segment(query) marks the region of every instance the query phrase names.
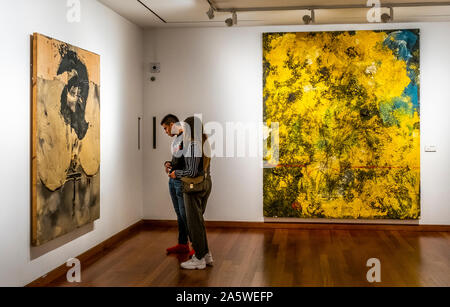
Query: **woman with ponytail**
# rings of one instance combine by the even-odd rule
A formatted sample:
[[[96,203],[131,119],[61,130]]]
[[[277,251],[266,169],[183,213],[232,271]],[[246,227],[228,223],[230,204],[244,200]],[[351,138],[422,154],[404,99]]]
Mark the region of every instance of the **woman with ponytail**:
[[[200,118],[196,117],[188,117],[184,122],[184,153],[185,165],[183,170],[177,170],[169,174],[170,178],[177,178],[183,180],[183,187],[185,207],[189,233],[195,253],[190,260],[181,263],[181,267],[185,269],[205,269],[206,265],[213,265],[213,258],[208,246],[206,230],[203,215],[206,209],[207,201],[211,192],[212,184],[210,172],[210,149],[207,137],[203,132],[203,127]]]

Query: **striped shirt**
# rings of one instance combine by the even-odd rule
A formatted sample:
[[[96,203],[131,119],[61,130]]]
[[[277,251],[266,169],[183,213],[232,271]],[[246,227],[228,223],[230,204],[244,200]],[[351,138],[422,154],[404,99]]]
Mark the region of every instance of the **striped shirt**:
[[[191,178],[199,176],[202,171],[198,169],[202,160],[202,149],[197,142],[193,141],[187,149],[184,155],[185,165],[183,170],[175,170],[175,175],[177,178],[186,177],[191,177]]]

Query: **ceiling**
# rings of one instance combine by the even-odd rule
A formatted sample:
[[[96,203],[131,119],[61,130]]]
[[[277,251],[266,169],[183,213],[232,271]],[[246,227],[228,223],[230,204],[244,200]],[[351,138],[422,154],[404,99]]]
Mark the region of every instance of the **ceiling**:
[[[216,12],[213,20],[208,19],[206,12],[209,8],[208,0],[98,0],[125,18],[143,28],[176,27],[225,27],[224,20],[230,17],[230,12]],[[381,4],[445,2],[447,5],[431,7],[403,7],[394,9],[394,22],[403,22],[450,21],[450,2],[446,1],[432,0],[382,0]],[[368,0],[238,0],[211,0],[220,9],[241,8],[268,7],[340,5],[366,5]],[[238,26],[277,25],[283,25],[302,24],[302,17],[309,11],[293,11],[281,10],[266,12],[238,12]],[[315,10],[316,24],[367,23],[366,16],[368,8],[362,9],[337,9]],[[390,12],[386,7],[383,11]]]

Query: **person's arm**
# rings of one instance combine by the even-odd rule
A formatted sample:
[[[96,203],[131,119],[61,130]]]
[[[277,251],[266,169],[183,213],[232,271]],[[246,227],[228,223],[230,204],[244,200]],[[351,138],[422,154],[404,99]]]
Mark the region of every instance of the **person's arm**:
[[[175,170],[175,174],[176,178],[187,177],[197,177],[199,173],[199,165],[201,161],[202,156],[200,147],[199,146],[196,142],[192,142],[190,146],[188,154],[185,158],[185,166],[183,170]]]
[[[169,173],[171,168],[172,168],[172,162],[170,161],[166,161],[164,164],[165,169],[166,173]]]
[[[179,153],[180,149],[182,152],[182,145],[176,143],[176,142],[180,140],[178,138],[174,140],[171,145],[172,149],[172,159],[171,161],[167,161],[164,163],[166,171],[170,175],[172,168],[174,168],[179,163],[177,160],[178,155],[181,153]]]

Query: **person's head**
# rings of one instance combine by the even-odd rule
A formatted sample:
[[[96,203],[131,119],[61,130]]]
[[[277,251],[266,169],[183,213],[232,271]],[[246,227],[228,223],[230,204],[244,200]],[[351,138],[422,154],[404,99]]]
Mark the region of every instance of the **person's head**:
[[[166,134],[172,137],[178,134],[182,131],[180,126],[179,128],[178,125],[179,121],[176,116],[172,114],[168,114],[162,119],[161,124]]]
[[[203,124],[201,118],[194,116],[192,116],[185,119],[183,123],[184,131],[183,136],[183,140],[184,144],[189,144],[193,141],[200,145],[201,149],[201,154],[208,157],[211,157],[211,149],[210,145],[208,141],[208,136],[204,133],[204,129]]]
[[[206,135],[204,135],[203,128],[202,120],[198,117],[192,116],[185,119],[184,124],[185,138],[189,138],[189,140],[199,142],[201,143],[205,141]]]

